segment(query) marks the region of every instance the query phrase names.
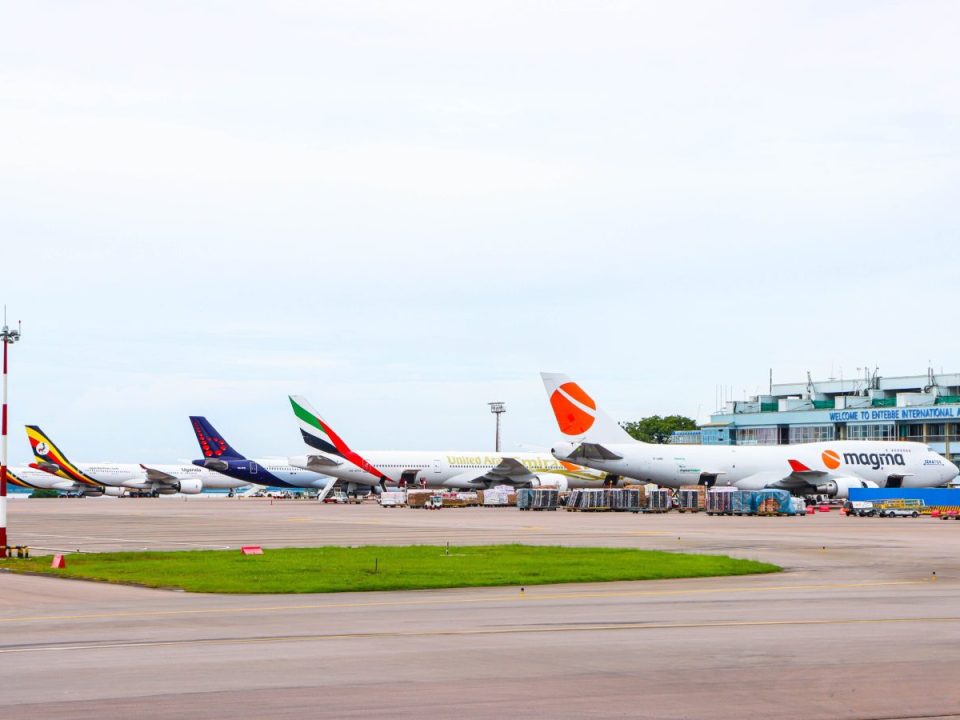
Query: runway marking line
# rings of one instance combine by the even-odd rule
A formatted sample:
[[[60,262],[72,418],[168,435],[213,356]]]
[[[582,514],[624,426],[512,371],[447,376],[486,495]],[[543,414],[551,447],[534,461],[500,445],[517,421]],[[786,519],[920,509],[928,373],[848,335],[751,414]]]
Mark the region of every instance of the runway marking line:
[[[281,611],[314,610],[346,608],[421,606],[445,604],[473,604],[514,601],[521,599],[525,602],[572,599],[594,599],[640,597],[658,597],[686,595],[763,592],[804,591],[914,585],[929,585],[929,580],[910,581],[879,581],[875,582],[769,586],[734,588],[698,588],[667,590],[650,590],[594,592],[559,592],[540,594],[536,592],[537,586],[531,586],[530,592],[492,595],[476,597],[424,598],[397,600],[338,602],[266,606],[201,608],[172,610],[110,612],[64,615],[28,616],[0,618],[0,624],[22,622],[103,619],[129,617],[167,617],[209,614],[239,614]]]
[[[26,647],[0,648],[0,654],[10,654],[31,652],[91,650],[105,649],[221,645],[246,645],[291,642],[314,642],[334,640],[349,640],[481,636],[516,634],[539,634],[577,632],[704,629],[784,626],[822,626],[959,622],[960,617],[927,617],[905,618],[778,620],[760,621],[725,621],[694,623],[634,623],[595,625],[561,625],[549,627],[514,627],[411,631],[396,631],[239,638],[211,638],[187,640],[172,640],[138,641]]]

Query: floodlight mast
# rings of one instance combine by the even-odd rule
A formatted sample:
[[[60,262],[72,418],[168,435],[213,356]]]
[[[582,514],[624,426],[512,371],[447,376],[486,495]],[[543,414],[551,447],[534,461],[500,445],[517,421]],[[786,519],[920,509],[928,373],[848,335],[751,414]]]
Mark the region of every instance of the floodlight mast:
[[[505,406],[505,402],[490,402],[489,404],[491,413],[495,414],[496,418],[495,452],[500,452],[501,446],[500,432],[501,422],[501,415],[506,412]]]
[[[0,335],[0,340],[3,346],[2,397],[2,416],[0,432],[0,558],[7,557],[8,540],[7,535],[7,482],[8,448],[7,438],[8,432],[8,346],[19,340],[21,336],[21,331],[19,321],[17,329],[11,331],[6,323],[6,308],[4,308],[4,323]]]

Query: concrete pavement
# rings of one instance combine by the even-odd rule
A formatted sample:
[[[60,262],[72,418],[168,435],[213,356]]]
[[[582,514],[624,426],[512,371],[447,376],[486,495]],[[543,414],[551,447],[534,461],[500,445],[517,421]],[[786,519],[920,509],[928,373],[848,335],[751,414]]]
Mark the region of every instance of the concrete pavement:
[[[524,512],[496,509],[421,511],[238,500],[191,501],[17,501],[10,510],[15,543],[43,536],[84,549],[231,545],[260,541],[264,546],[420,542],[524,542],[628,546],[717,552],[778,562],[789,570],[773,576],[560,586],[298,596],[209,596],[22,576],[0,575],[0,696],[7,718],[253,717],[669,718],[874,718],[959,716],[960,691],[952,673],[960,657],[960,522],[840,518],[834,513],[804,518],[727,518]]]

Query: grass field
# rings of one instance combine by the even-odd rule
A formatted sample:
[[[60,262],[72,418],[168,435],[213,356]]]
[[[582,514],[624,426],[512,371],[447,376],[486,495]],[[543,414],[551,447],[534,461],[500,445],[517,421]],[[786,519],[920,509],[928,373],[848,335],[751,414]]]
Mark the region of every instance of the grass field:
[[[263,556],[244,556],[238,551],[135,552],[68,555],[66,569],[50,569],[50,557],[0,561],[0,568],[101,581],[181,589],[192,592],[235,593],[309,593],[515,585],[718,576],[779,572],[778,566],[722,556],[671,553],[628,549],[495,545],[442,548],[435,546],[386,547],[382,546],[268,549]]]

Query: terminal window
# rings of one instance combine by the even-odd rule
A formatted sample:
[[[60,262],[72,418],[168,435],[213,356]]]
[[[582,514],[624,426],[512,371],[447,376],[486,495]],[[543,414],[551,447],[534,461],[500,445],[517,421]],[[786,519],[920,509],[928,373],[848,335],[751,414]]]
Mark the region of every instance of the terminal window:
[[[791,426],[789,429],[789,444],[797,444],[815,442],[830,441],[834,439],[835,435],[834,426],[830,424],[824,425]]]
[[[742,427],[737,429],[737,445],[774,445],[778,444],[778,427]]]
[[[893,423],[866,423],[864,424],[849,424],[847,427],[847,438],[851,440],[892,440],[896,439],[894,425]]]

